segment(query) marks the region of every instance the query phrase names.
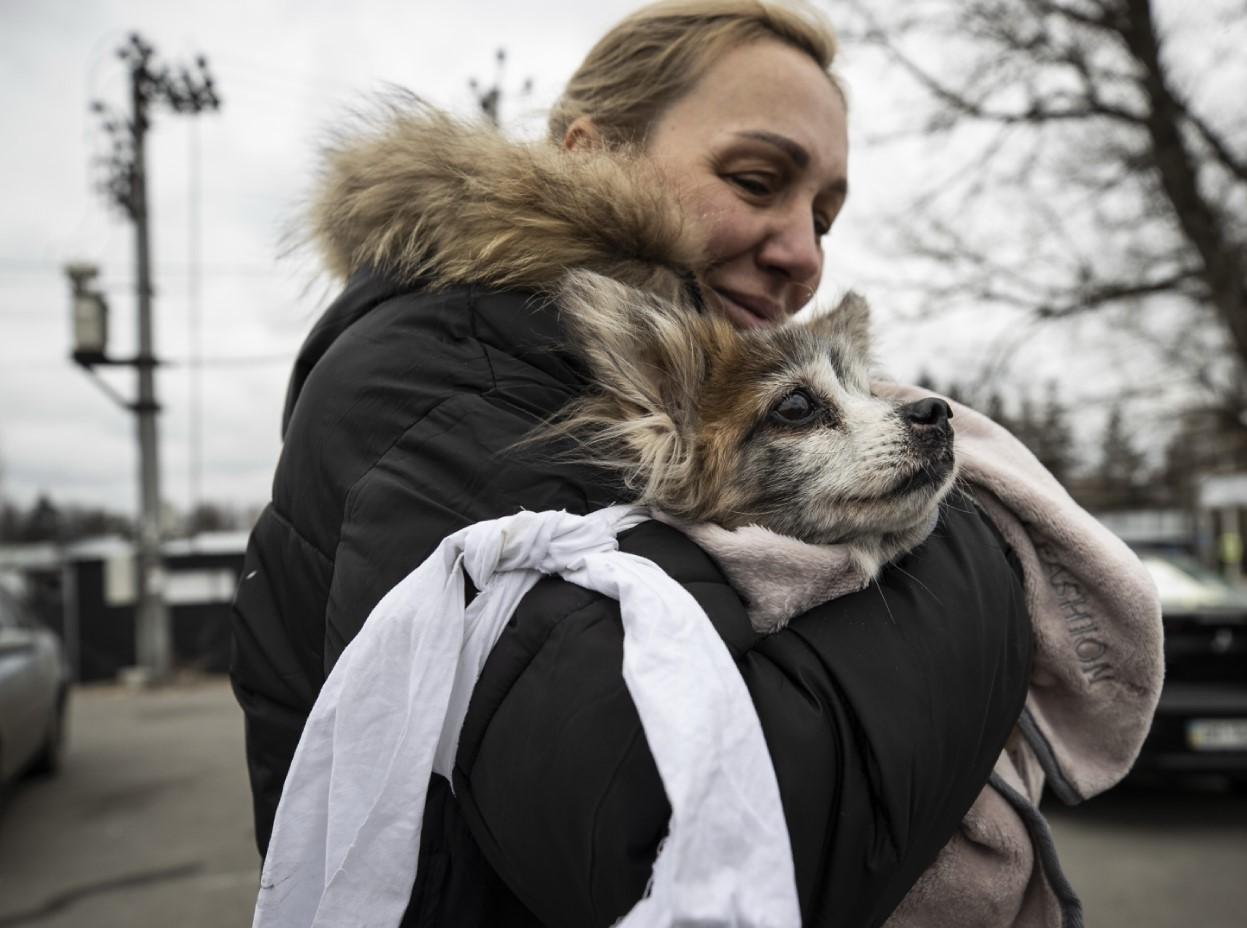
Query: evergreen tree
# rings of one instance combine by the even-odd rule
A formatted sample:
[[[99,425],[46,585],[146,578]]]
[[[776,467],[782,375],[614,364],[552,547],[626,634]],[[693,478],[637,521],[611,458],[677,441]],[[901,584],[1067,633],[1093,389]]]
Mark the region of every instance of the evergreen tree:
[[[1100,482],[1103,487],[1103,500],[1106,507],[1117,508],[1139,505],[1146,501],[1146,479],[1144,454],[1135,447],[1125,426],[1121,405],[1115,403],[1111,409],[1106,424],[1101,447]]]
[[[915,384],[917,387],[935,392],[941,392],[935,379],[930,370],[924,367],[920,370]]]
[[[999,390],[993,389],[989,394],[984,405],[983,412],[996,423],[1013,432],[1012,420],[1005,406],[1003,398]]]
[[[1042,415],[1034,426],[1034,443],[1032,449],[1039,460],[1062,484],[1068,484],[1075,464],[1073,433],[1068,421],[1067,412],[1059,397],[1056,381],[1049,381],[1048,393]]]
[[[60,509],[45,495],[41,494],[34,505],[24,518],[20,534],[20,540],[27,542],[59,541],[64,533],[64,521]]]
[[[125,516],[104,509],[69,507],[64,514],[64,540],[71,541],[84,538],[108,535],[118,535],[128,537],[132,535],[133,528],[131,520]]]
[[[240,521],[237,515],[224,506],[213,503],[201,503],[192,510],[186,520],[186,529],[189,534],[196,534],[202,532],[209,532],[233,530],[240,526]]]
[[[1012,426],[1011,430],[1015,436],[1034,453],[1038,444],[1037,437],[1038,429],[1033,405],[1029,391],[1022,392],[1019,402],[1018,413],[1012,421]]]
[[[23,520],[23,516],[20,509],[12,503],[6,500],[0,502],[0,543],[13,543],[20,540]]]

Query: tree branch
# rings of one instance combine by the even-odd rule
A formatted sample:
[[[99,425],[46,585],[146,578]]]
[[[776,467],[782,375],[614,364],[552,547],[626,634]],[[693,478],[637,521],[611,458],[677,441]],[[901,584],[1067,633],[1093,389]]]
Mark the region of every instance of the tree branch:
[[[1048,0],[1028,0],[1028,5],[1043,14],[1058,16],[1066,20],[1083,26],[1093,30],[1109,32],[1113,31],[1112,18],[1108,12],[1101,6],[1099,15],[1084,12],[1068,5]]]
[[[852,6],[867,20],[867,39],[880,47],[932,96],[961,115],[977,120],[1002,124],[1041,124],[1105,119],[1140,127],[1145,123],[1146,115],[1112,104],[1093,93],[1062,101],[1062,105],[1055,105],[1033,92],[1028,106],[1020,110],[1007,110],[988,107],[969,93],[967,88],[956,88],[942,81],[889,38],[888,33],[873,14],[857,1]],[[1036,45],[1045,45],[1060,52],[1047,38],[1026,39],[1000,24],[994,31],[994,39],[1002,45],[1004,57],[1016,53],[1022,58],[1036,54]],[[1052,62],[1070,64],[1084,76],[1084,87],[1093,86],[1085,60],[1080,63],[1068,48],[1053,57]],[[990,23],[987,11],[979,9],[968,12],[967,17],[978,17],[981,22]],[[1059,5],[1040,0],[1028,0],[1035,6],[1065,10]],[[990,82],[974,80],[975,84],[995,85]]]
[[[972,99],[964,92],[945,85],[911,58],[889,43],[888,49],[898,63],[933,96],[963,115],[977,120],[1002,124],[1040,124],[1103,119],[1138,126],[1144,123],[1144,116],[1095,98],[1082,98],[1081,105],[1051,106],[1034,97],[1026,109],[1015,111],[1001,110],[987,107]]]
[[[869,38],[926,93],[934,114],[925,127],[929,137],[966,127],[981,152],[984,130],[993,137],[986,155],[974,158],[970,174],[942,184],[934,181],[907,213],[893,218],[902,250],[919,259],[925,276],[889,284],[927,295],[929,305],[970,304],[979,299],[1026,312],[1032,325],[1087,315],[1118,305],[1124,314],[1115,329],[1125,335],[1132,320],[1146,325],[1167,319],[1164,297],[1171,294],[1195,332],[1172,331],[1158,349],[1195,392],[1229,408],[1247,394],[1234,371],[1247,371],[1247,237],[1238,208],[1247,189],[1247,151],[1229,127],[1239,123],[1198,108],[1199,98],[1179,92],[1169,68],[1172,51],[1162,49],[1149,0],[946,0],[942,4],[902,5],[903,31],[888,30],[862,0],[848,0],[870,24]],[[938,35],[956,70],[942,71],[908,42],[927,33]],[[989,230],[975,224],[979,191],[1004,195],[999,208],[1011,211]]]
[[[1184,101],[1175,98],[1175,101],[1182,111],[1186,119],[1221,164],[1240,181],[1247,183],[1247,157],[1240,157],[1231,150],[1214,128],[1210,125]]]
[[[1183,269],[1166,276],[1138,282],[1112,281],[1071,287],[1066,292],[1066,298],[1063,305],[1053,302],[1037,304],[1034,308],[1035,314],[1044,319],[1060,319],[1082,314],[1106,305],[1179,291],[1189,282],[1202,280],[1202,272],[1197,269]]]
[[[1247,359],[1247,308],[1244,304],[1247,287],[1244,273],[1247,257],[1222,224],[1217,211],[1200,193],[1197,167],[1177,125],[1184,111],[1168,84],[1160,58],[1160,50],[1149,0],[1123,0],[1130,16],[1126,38],[1127,45],[1146,73],[1146,87],[1151,109],[1147,125],[1162,186],[1184,233],[1201,257],[1209,290],[1239,356]]]

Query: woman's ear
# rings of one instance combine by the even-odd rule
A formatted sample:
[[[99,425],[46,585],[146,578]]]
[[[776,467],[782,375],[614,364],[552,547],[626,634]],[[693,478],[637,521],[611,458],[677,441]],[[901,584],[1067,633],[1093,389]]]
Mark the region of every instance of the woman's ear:
[[[575,118],[568,127],[561,146],[568,151],[583,151],[600,149],[604,147],[604,143],[601,133],[590,117],[582,115]]]

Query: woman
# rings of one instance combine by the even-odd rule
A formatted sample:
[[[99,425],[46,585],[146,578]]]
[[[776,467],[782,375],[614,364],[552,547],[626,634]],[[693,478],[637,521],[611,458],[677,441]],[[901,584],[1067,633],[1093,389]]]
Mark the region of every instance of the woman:
[[[259,848],[264,851],[284,778],[306,716],[329,669],[380,597],[458,527],[524,509],[588,512],[626,496],[600,472],[519,442],[585,388],[584,370],[566,351],[558,311],[542,295],[569,266],[586,266],[659,292],[687,291],[741,327],[776,324],[810,300],[822,273],[821,237],[833,224],[846,191],[845,100],[829,72],[835,45],[825,26],[790,8],[742,0],[693,0],[642,9],[610,32],[588,55],[552,115],[550,143],[523,147],[417,109],[394,108],[387,123],[331,153],[315,229],[331,268],[348,279],[345,290],[311,331],[292,378],[272,502],[255,527],[236,604],[235,690],[244,709]],[[819,607],[769,638],[751,632],[743,603],[705,553],[669,527],[649,522],[621,537],[621,549],[652,559],[691,591],[737,658],[770,746],[791,836],[803,917],[808,925],[874,925],[883,922],[947,840],[983,785],[1022,707],[1032,653],[1019,582],[1000,537],[971,506],[948,507],[930,541],[867,591]],[[417,880],[404,924],[458,926],[609,925],[630,908],[644,888],[670,812],[622,676],[617,603],[549,579],[531,592],[488,660],[463,727],[453,787],[439,778],[430,786]]]

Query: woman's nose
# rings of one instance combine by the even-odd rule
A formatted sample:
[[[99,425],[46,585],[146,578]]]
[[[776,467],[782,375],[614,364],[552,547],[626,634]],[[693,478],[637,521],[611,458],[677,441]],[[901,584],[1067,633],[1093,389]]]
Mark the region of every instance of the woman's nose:
[[[807,283],[821,274],[823,257],[819,239],[814,228],[814,222],[808,211],[800,215],[794,210],[775,223],[762,243],[759,258],[760,263],[770,269],[779,271],[794,282]]]

